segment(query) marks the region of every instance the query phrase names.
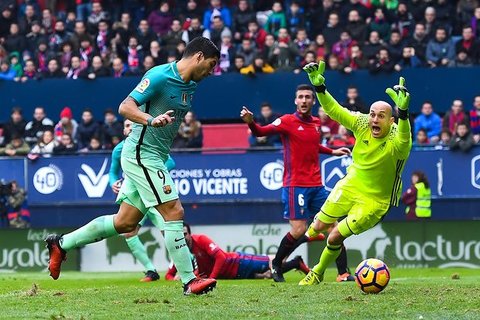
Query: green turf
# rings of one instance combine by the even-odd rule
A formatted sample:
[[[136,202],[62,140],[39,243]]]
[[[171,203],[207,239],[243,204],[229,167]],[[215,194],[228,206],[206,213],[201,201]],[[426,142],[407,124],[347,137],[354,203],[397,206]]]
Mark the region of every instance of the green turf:
[[[329,269],[325,283],[310,287],[300,287],[296,285],[302,276],[296,272],[287,274],[287,283],[277,284],[269,280],[240,280],[220,281],[215,291],[203,296],[183,296],[179,283],[162,281],[151,283],[139,283],[139,273],[92,273],[64,272],[58,281],[51,280],[46,273],[0,273],[0,319],[228,319],[349,319],[480,319],[480,275],[478,270],[460,269],[393,269],[390,283],[383,293],[375,295],[365,295],[352,283],[337,283],[333,281],[334,271]],[[452,279],[452,274],[458,274],[460,279]]]

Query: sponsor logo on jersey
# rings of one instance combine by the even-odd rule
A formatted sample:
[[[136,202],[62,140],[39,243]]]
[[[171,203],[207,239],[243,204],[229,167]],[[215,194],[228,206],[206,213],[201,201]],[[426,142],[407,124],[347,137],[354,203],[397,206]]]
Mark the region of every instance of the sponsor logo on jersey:
[[[272,125],[277,126],[279,126],[281,124],[281,120],[282,119],[279,118],[275,119],[272,123]]]
[[[296,129],[299,131],[303,131],[304,129],[301,125]]]
[[[163,186],[163,192],[166,194],[170,194],[172,191],[172,189],[170,185],[167,185]]]
[[[79,173],[78,177],[86,193],[89,198],[100,198],[103,196],[109,181],[108,173],[105,174],[108,162],[108,158],[105,158],[101,168],[98,174],[87,164],[82,164],[81,167],[85,174]]]

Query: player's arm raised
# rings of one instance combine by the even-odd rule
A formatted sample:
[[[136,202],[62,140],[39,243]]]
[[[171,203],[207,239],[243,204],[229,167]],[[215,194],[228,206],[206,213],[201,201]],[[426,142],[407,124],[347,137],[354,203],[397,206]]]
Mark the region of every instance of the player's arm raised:
[[[393,88],[387,88],[386,92],[394,102],[398,109],[398,128],[397,133],[395,137],[395,146],[396,150],[406,158],[408,155],[412,146],[411,128],[409,118],[408,110],[410,99],[410,95],[405,85],[405,79],[402,77],[400,77],[398,86],[397,84]]]
[[[330,93],[326,89],[325,82],[325,78],[323,75],[325,68],[325,62],[320,60],[320,63],[308,63],[303,69],[308,75],[310,81],[315,88],[317,97],[322,107],[329,117],[338,122],[350,130],[355,131],[354,128],[357,116],[353,114],[348,110],[340,105]]]
[[[240,113],[240,115],[241,119],[246,123],[247,123],[251,131],[254,136],[259,137],[271,135],[280,133],[279,132],[276,126],[269,124],[265,126],[259,126],[254,120],[253,113],[246,107],[244,105]]]

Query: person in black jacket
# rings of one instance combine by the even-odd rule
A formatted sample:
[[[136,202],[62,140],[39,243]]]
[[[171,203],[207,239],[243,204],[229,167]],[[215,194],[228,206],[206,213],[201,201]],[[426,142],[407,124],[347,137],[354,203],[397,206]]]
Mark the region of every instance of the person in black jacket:
[[[11,113],[11,117],[9,121],[3,125],[4,133],[4,139],[3,144],[5,145],[11,142],[12,137],[16,136],[23,137],[25,132],[25,127],[27,123],[26,122],[23,117],[22,110],[20,107],[13,107]]]
[[[66,133],[64,133],[61,137],[59,145],[55,146],[53,149],[53,153],[57,155],[64,155],[75,154],[77,150],[77,144],[74,143],[70,134]]]
[[[60,68],[59,62],[54,58],[51,58],[48,62],[47,66],[47,70],[42,72],[42,78],[44,79],[63,78],[66,76]]]
[[[109,69],[104,66],[101,57],[97,55],[92,58],[92,62],[90,67],[84,69],[80,72],[79,77],[82,78],[93,80],[100,77],[107,77],[111,75],[111,73]]]
[[[75,140],[78,144],[78,148],[81,149],[88,147],[90,143],[92,137],[96,136],[100,136],[101,129],[100,128],[100,124],[94,119],[93,114],[91,109],[87,108],[83,110],[81,123],[80,121],[75,138]]]

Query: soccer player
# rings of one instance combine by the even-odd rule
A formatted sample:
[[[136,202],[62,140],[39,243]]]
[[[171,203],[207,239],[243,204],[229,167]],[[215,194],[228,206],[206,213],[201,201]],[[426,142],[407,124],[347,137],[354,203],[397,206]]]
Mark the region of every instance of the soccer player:
[[[119,105],[119,114],[134,122],[131,134],[126,138],[121,157],[121,164],[125,177],[116,201],[121,205],[117,214],[98,217],[79,229],[61,236],[53,234],[46,238],[50,257],[49,268],[52,279],[58,279],[62,262],[64,261],[68,250],[107,238],[118,234],[132,232],[147,212],[162,218],[162,225],[167,251],[176,265],[183,284],[185,295],[206,293],[216,287],[216,279],[200,279],[194,275],[190,259],[190,254],[183,233],[183,221],[184,211],[176,191],[174,183],[165,166],[172,142],[185,115],[190,109],[193,94],[199,81],[211,74],[219,59],[220,53],[217,47],[207,38],[197,37],[188,44],[180,60],[152,68],[143,77],[141,81],[125,100]]]
[[[184,224],[184,234],[188,246],[192,254],[192,261],[199,275],[219,279],[260,279],[271,278],[270,265],[270,257],[266,255],[257,255],[247,254],[240,252],[225,252],[212,240],[207,235],[201,234],[191,234],[191,230],[189,224]],[[303,261],[301,257],[298,256],[293,259],[282,264],[282,271],[286,272],[293,269],[297,269],[307,274],[310,270]],[[177,280],[175,265],[172,262],[165,276],[166,280]]]
[[[156,227],[161,228],[161,224],[158,223],[160,217],[156,216],[152,216],[152,212],[150,211],[146,213],[133,232],[123,234],[124,237],[129,248],[134,256],[146,269],[145,276],[139,281],[148,282],[159,280],[159,276],[152,262],[148,256],[147,251],[145,247],[138,236],[138,232],[141,226],[143,226],[147,219],[150,219]],[[121,176],[121,155],[125,139],[122,141],[116,145],[112,152],[111,160],[111,164],[109,172],[109,183],[114,193],[118,194],[120,190],[123,179]],[[126,138],[129,135],[132,129],[133,122],[131,120],[125,119],[123,133]],[[165,165],[168,171],[172,170],[176,166],[174,161],[169,154]]]
[[[371,105],[369,114],[353,113],[342,107],[330,94],[326,89],[324,76],[325,64],[322,60],[320,64],[310,63],[304,67],[316,91],[317,98],[327,114],[333,119],[343,125],[354,133],[356,140],[353,150],[353,163],[348,169],[346,176],[337,183],[307,231],[308,235],[312,236],[330,227],[341,217],[347,217],[334,226],[327,239],[327,244],[322,253],[319,262],[299,284],[304,285],[314,285],[323,281],[325,271],[328,265],[337,258],[344,240],[354,234],[359,234],[371,228],[381,221],[386,214],[390,206],[397,206],[400,198],[402,187],[401,175],[412,145],[410,124],[408,118],[408,109],[410,96],[404,85],[404,79],[400,78],[399,85],[385,90],[398,108],[398,125],[394,123],[394,110],[390,104],[384,101],[376,101]]]
[[[351,154],[348,148],[342,148],[335,150],[320,145],[321,137],[321,123],[319,118],[312,116],[312,108],[315,103],[315,94],[313,86],[303,84],[297,87],[295,97],[296,112],[278,118],[269,125],[261,126],[255,123],[252,112],[245,107],[241,111],[240,116],[248,125],[253,135],[258,136],[263,136],[275,134],[280,134],[284,150],[284,170],[282,200],[284,204],[284,218],[289,220],[292,229],[285,235],[280,244],[276,255],[272,262],[272,277],[275,282],[285,282],[282,271],[282,263],[300,244],[315,238],[315,237],[308,238],[305,234],[307,227],[307,221],[312,219],[314,214],[318,211],[328,195],[322,183],[319,164],[319,153],[330,154],[338,156]],[[346,265],[346,254],[344,255],[345,267],[344,273],[348,272]]]

